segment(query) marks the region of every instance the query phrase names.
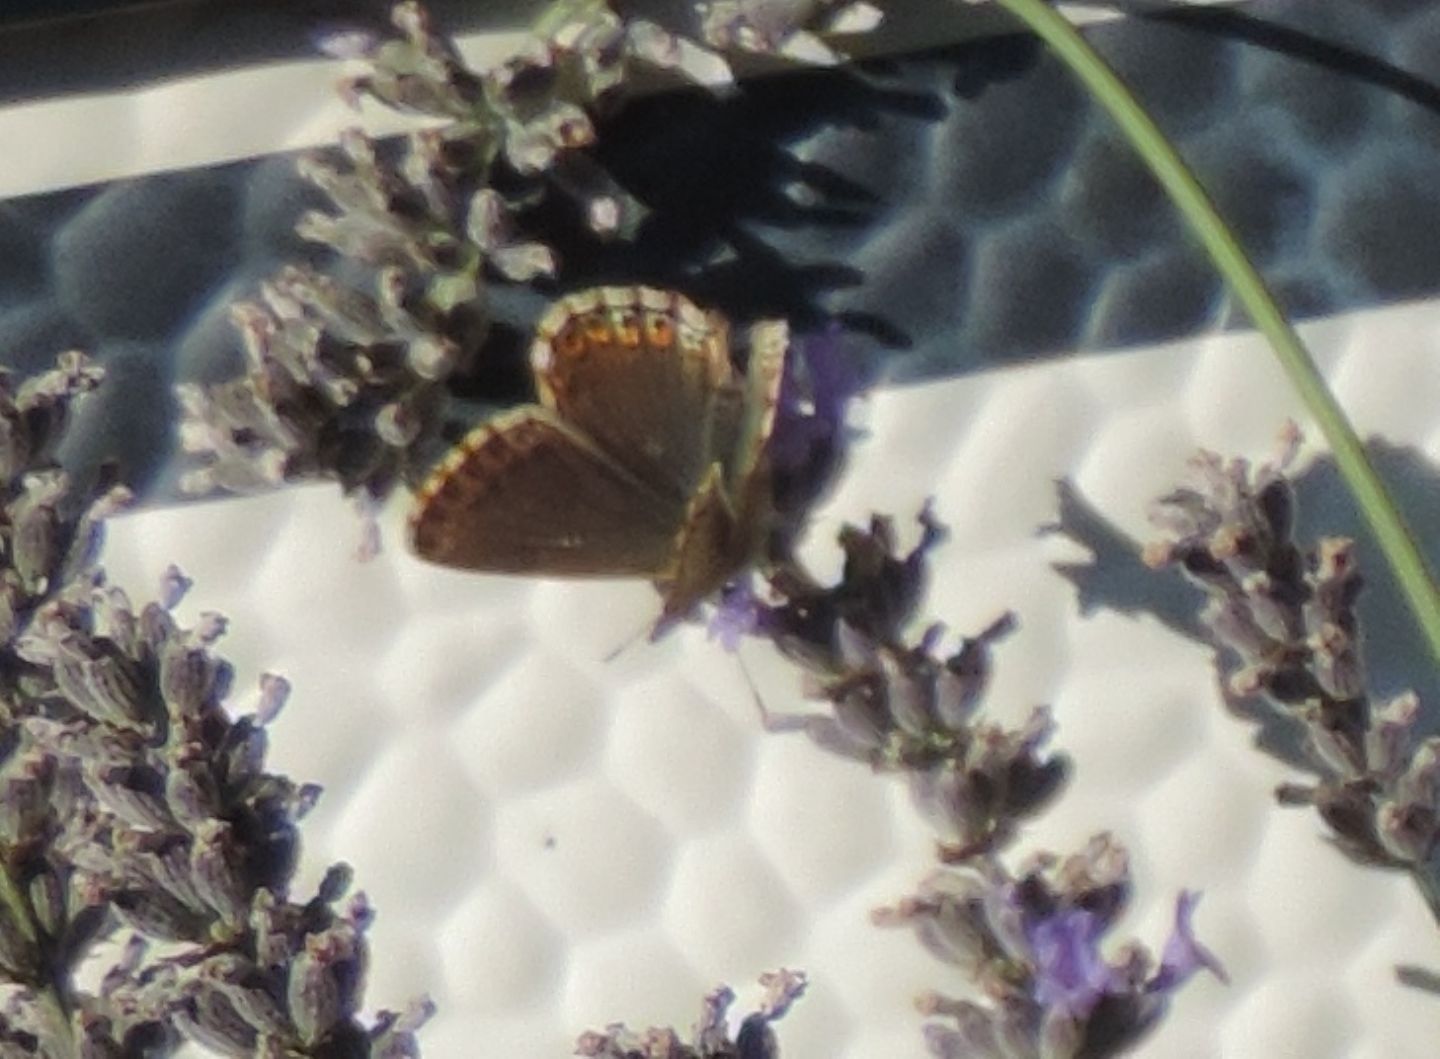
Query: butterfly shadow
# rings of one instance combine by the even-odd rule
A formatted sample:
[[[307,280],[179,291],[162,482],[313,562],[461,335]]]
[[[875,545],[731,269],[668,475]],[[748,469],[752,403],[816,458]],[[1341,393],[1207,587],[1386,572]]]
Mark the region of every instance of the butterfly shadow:
[[[550,200],[527,220],[562,256],[565,289],[597,284],[638,283],[676,289],[738,321],[771,317],[786,318],[797,332],[816,329],[839,316],[830,302],[833,292],[865,285],[868,270],[853,263],[851,249],[881,229],[904,204],[892,200],[894,189],[818,157],[814,141],[837,142],[898,125],[923,131],[945,115],[940,93],[915,88],[896,76],[894,63],[868,62],[817,72],[775,74],[745,81],[726,94],[684,88],[637,99],[599,123],[593,159],[649,211],[633,240],[601,241],[586,230],[578,209]],[[898,348],[910,344],[909,334],[893,322],[857,312],[844,321],[854,330],[877,335]]]

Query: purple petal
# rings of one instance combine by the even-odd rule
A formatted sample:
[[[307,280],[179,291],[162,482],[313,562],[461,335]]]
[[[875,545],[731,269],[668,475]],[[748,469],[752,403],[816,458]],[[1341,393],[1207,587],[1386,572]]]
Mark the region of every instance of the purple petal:
[[[734,653],[744,637],[754,635],[762,623],[763,613],[769,609],[755,595],[749,577],[725,587],[708,625],[709,639],[718,640],[726,651]]]
[[[1086,910],[1070,909],[1033,925],[1028,932],[1035,968],[1034,997],[1042,1005],[1079,1018],[1087,1015],[1104,994],[1121,985],[1113,969],[1104,960],[1097,947],[1103,928],[1098,917]]]
[[[1177,900],[1174,930],[1164,946],[1160,969],[1148,987],[1151,992],[1173,991],[1201,969],[1208,970],[1223,982],[1228,982],[1228,976],[1217,958],[1198,942],[1193,932],[1192,922],[1193,912],[1201,896],[1197,891],[1182,891]]]
[[[842,423],[845,407],[849,400],[858,394],[861,388],[858,374],[844,355],[841,347],[843,330],[838,322],[830,321],[823,330],[798,338],[799,353],[809,373],[811,393],[816,415],[823,420],[835,424],[837,428]]]
[[[810,466],[815,457],[835,447],[843,430],[846,405],[860,390],[860,380],[841,349],[842,328],[833,321],[820,331],[791,338],[792,353],[782,387],[778,420],[771,444],[771,459],[780,471],[798,471]]]

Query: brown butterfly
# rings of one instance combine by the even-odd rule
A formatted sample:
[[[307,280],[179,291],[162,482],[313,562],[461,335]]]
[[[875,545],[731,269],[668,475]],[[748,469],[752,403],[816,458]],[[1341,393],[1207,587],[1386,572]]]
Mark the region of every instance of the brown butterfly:
[[[615,285],[564,296],[543,314],[529,354],[540,403],[517,408],[473,429],[423,482],[409,525],[413,550],[425,560],[470,570],[549,576],[645,576],[655,581],[664,598],[657,634],[764,554],[772,518],[771,486],[766,449],[773,428],[788,344],[784,321],[762,321],[751,329],[748,369],[742,377],[731,361],[727,323],[718,313],[702,311],[680,293]]]

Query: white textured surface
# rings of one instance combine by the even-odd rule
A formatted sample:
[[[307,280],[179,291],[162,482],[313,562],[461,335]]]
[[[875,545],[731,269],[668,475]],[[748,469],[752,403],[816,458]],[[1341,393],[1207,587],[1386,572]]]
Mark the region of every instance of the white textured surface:
[[[233,619],[224,647],[245,687],[266,670],[288,675],[296,693],[273,733],[273,766],[327,790],[306,828],[305,878],[343,858],[377,907],[369,1002],[390,1007],[428,991],[442,1012],[422,1036],[427,1057],[568,1055],[577,1032],[609,1022],[689,1024],[701,993],[722,979],[740,988],[778,964],[807,969],[813,988],[778,1029],[790,1059],[903,1059],[924,1054],[910,998],[924,988],[961,988],[904,933],[875,931],[866,913],[906,891],[929,866],[929,842],[894,783],[820,754],[801,738],[763,735],[739,666],[693,630],[604,659],[648,623],[654,602],[643,585],[524,583],[426,568],[403,553],[393,524],[384,557],[366,565],[352,559],[360,528],[332,488],[131,516],[113,525],[108,560],[115,579],[143,599],[172,560],[197,579],[188,610],[219,609]],[[1440,966],[1436,928],[1403,880],[1354,869],[1325,847],[1311,817],[1275,809],[1269,791],[1285,773],[1248,747],[1248,731],[1221,712],[1206,651],[1153,622],[1104,613],[1082,620],[1070,587],[1047,564],[1073,552],[1034,531],[1054,516],[1053,478],[1066,474],[1124,530],[1144,536],[1144,505],[1174,482],[1195,445],[1259,456],[1294,405],[1270,357],[1252,337],[1218,336],[1158,349],[1046,364],[876,396],[860,412],[870,430],[851,471],[815,526],[815,563],[833,563],[833,528],[881,508],[903,518],[932,493],[953,535],[936,556],[930,613],[967,632],[1014,607],[1023,627],[1000,648],[989,710],[1015,719],[1036,702],[1053,702],[1076,780],[1023,845],[1070,850],[1095,830],[1112,829],[1133,853],[1139,901],[1124,926],[1154,946],[1163,938],[1177,889],[1204,889],[1198,929],[1232,973],[1231,987],[1198,979],[1140,1054],[1188,1059],[1209,1056],[1403,1059],[1434,1054],[1440,1008],[1392,981],[1395,962]],[[148,88],[120,97],[29,105],[0,112],[4,195],[328,140],[345,116],[326,107],[331,69],[317,64]],[[1440,309],[1411,305],[1307,328],[1361,429],[1439,455]],[[748,656],[771,708],[799,707],[794,675],[757,648]]]
[[[821,754],[801,737],[763,734],[738,665],[694,629],[604,661],[653,615],[650,590],[634,584],[528,582],[430,569],[403,552],[394,510],[383,557],[364,565],[352,559],[359,526],[332,488],[306,488],[263,499],[214,503],[129,517],[114,524],[108,556],[116,579],[139,595],[175,560],[198,581],[188,605],[228,613],[241,686],[268,669],[291,677],[296,693],[273,733],[276,766],[328,789],[307,830],[307,876],[343,858],[378,907],[370,1002],[392,1006],[423,990],[442,1010],[423,1038],[427,1056],[566,1055],[575,1033],[610,1022],[690,1024],[699,994],[721,979],[741,987],[772,966],[804,967],[814,978],[810,994],[779,1027],[788,1057],[923,1056],[912,996],[928,987],[959,988],[905,933],[872,929],[867,911],[902,894],[928,867],[928,841],[893,781]],[[953,534],[937,554],[928,612],[967,632],[1013,606],[1023,627],[1000,648],[989,710],[1014,718],[1038,701],[1052,702],[1077,773],[1071,788],[1022,844],[1069,851],[1095,830],[1112,829],[1133,853],[1139,900],[1124,927],[1158,946],[1177,889],[1203,889],[1199,929],[1233,974],[1230,988],[1203,978],[1187,988],[1143,1056],[1421,1057],[1433,1054],[1440,1010],[1392,980],[1394,963],[1440,964],[1440,938],[1404,881],[1351,867],[1325,846],[1315,819],[1274,807],[1270,792],[1285,772],[1249,748],[1247,730],[1221,711],[1207,652],[1148,619],[1077,615],[1072,589],[1048,565],[1074,551],[1034,533],[1055,515],[1052,480],[1066,474],[1125,531],[1145,538],[1144,505],[1174,481],[1195,445],[1263,456],[1283,416],[1299,413],[1263,348],[1250,336],[1212,336],[1168,347],[1067,361],[876,395],[857,411],[869,431],[836,495],[817,519],[811,552],[825,566],[837,522],[885,509],[904,517],[931,494]],[[1394,442],[1435,443],[1435,404],[1415,410],[1393,381],[1431,377],[1440,348],[1440,310],[1415,305],[1330,321],[1306,330],[1366,431],[1404,424]],[[799,707],[796,677],[759,647],[748,652],[771,708]]]

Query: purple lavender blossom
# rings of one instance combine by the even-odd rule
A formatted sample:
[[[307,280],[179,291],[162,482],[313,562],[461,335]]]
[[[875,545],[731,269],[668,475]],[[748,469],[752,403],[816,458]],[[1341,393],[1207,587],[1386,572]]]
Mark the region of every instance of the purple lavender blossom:
[[[744,637],[760,635],[770,619],[771,608],[762,602],[754,590],[753,578],[747,575],[724,588],[708,623],[708,638],[719,642],[723,649],[731,653],[737,651]]]
[[[1174,927],[1162,953],[1160,970],[1150,983],[1151,992],[1172,992],[1201,969],[1208,970],[1220,981],[1228,984],[1228,976],[1218,959],[1198,941],[1193,930],[1193,913],[1202,895],[1194,891],[1183,891],[1177,898]]]
[[[1098,950],[1105,926],[1094,913],[1086,909],[1068,908],[1028,924],[1026,931],[1034,964],[1034,998],[1041,1006],[1059,1011],[1071,1018],[1085,1018],[1105,994],[1119,991],[1124,981],[1106,962]]]
[[[843,328],[833,320],[820,331],[792,337],[774,430],[770,445],[770,459],[777,475],[783,482],[798,476],[808,477],[830,470],[842,441],[847,405],[862,389],[860,376],[848,360],[842,346]]]

